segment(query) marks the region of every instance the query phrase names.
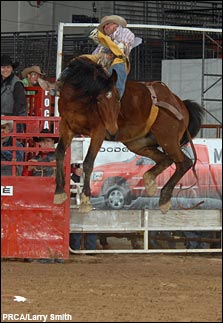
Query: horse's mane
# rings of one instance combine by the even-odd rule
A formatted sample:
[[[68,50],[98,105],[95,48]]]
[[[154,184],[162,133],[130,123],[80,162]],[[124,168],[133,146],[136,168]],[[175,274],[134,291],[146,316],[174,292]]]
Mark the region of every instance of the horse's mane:
[[[102,66],[94,62],[86,57],[78,57],[73,59],[61,74],[57,82],[58,82],[60,90],[62,90],[64,85],[68,83],[76,89],[79,93],[80,97],[97,97],[100,93],[109,91],[112,89],[113,83],[108,74],[103,68]]]

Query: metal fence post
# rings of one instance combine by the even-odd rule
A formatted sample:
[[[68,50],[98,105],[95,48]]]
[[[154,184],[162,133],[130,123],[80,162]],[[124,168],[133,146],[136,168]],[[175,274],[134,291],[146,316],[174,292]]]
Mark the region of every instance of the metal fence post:
[[[149,211],[150,210],[146,209],[144,211],[144,250],[148,250],[148,221]]]

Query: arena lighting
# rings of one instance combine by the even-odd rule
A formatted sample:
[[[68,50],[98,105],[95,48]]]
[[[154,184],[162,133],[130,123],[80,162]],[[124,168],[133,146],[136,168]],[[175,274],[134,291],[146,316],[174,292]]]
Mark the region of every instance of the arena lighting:
[[[36,1],[35,0],[36,4],[32,4],[32,1],[27,1],[30,6],[38,8],[43,5],[44,2],[48,2],[46,1]]]
[[[43,2],[48,2],[46,1],[36,1],[37,5],[37,7],[39,7],[43,5],[45,3]]]

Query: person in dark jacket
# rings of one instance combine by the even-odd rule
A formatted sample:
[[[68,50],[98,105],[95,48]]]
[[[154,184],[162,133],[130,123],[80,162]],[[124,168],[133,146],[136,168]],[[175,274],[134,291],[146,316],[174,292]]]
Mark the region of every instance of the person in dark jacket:
[[[1,147],[8,147],[12,146],[13,142],[12,141],[12,137],[10,136],[10,132],[12,132],[13,128],[13,121],[11,120],[1,120],[1,134],[8,134],[8,136],[1,136]],[[1,148],[1,161],[6,161],[8,162],[13,160],[13,151],[11,150],[2,150]],[[1,176],[11,176],[12,174],[12,165],[3,165],[1,162]],[[16,153],[16,160],[20,162],[21,161],[23,161],[24,153],[22,150],[17,150]],[[22,172],[22,166],[16,166],[16,174],[21,176]],[[16,146],[19,147],[23,147],[21,143],[17,141],[16,142]]]
[[[34,141],[38,142],[38,143],[40,147],[45,149],[50,148],[54,148],[55,143],[58,142],[58,138],[50,137],[52,136],[49,135],[53,133],[47,128],[45,128],[40,131],[40,133],[44,134],[48,134],[48,136],[46,137],[33,137]],[[28,169],[30,175],[34,176],[55,177],[55,167],[49,166],[44,166],[38,165],[36,166],[29,166]],[[51,151],[50,152],[44,151],[40,151],[38,155],[35,157],[29,160],[29,161],[48,162],[54,162],[56,161],[55,152]]]
[[[14,69],[18,67],[19,63],[17,62],[13,62],[9,55],[2,55],[1,58],[1,114],[7,116],[24,116],[27,114],[26,105],[27,107],[24,86],[21,80],[14,74]],[[17,132],[23,132],[23,128],[24,128],[22,124],[17,124]]]
[[[97,234],[95,233],[85,233],[84,236],[84,246],[86,250],[96,250],[97,248]],[[81,248],[81,243],[83,235],[82,233],[70,233],[70,241],[69,239],[70,248],[73,250],[80,250]],[[74,183],[79,183],[80,181],[80,179],[83,174],[83,170],[80,166],[80,164],[72,164],[71,167],[71,171],[72,175],[71,178]]]

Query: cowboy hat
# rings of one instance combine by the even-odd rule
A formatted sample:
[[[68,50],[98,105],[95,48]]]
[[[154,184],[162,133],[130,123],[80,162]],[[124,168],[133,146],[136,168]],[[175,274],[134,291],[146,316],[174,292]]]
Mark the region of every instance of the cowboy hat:
[[[14,69],[18,67],[19,66],[19,62],[12,62],[12,60],[10,56],[8,55],[2,55],[1,58],[1,66],[12,66],[13,68]]]
[[[4,125],[8,124],[10,126],[14,125],[13,124],[13,120],[2,120],[1,118],[1,126]]]
[[[23,70],[21,74],[22,76],[22,78],[26,78],[28,74],[32,73],[33,72],[37,73],[41,75],[45,75],[45,73],[42,73],[40,68],[41,67],[37,66],[33,65],[35,66],[28,67]]]
[[[102,32],[103,34],[104,32],[104,30],[103,29],[105,25],[110,23],[114,23],[118,25],[120,25],[125,28],[127,26],[127,22],[123,17],[116,15],[109,15],[111,16],[106,16],[102,18],[100,23],[98,27],[98,30]]]
[[[33,139],[35,142],[39,142],[45,139],[46,138],[50,138],[54,140],[54,143],[57,143],[58,142],[58,138],[49,136],[45,136],[47,137],[34,137]],[[45,134],[52,134],[52,132],[47,128],[45,128],[41,130],[40,133]]]

